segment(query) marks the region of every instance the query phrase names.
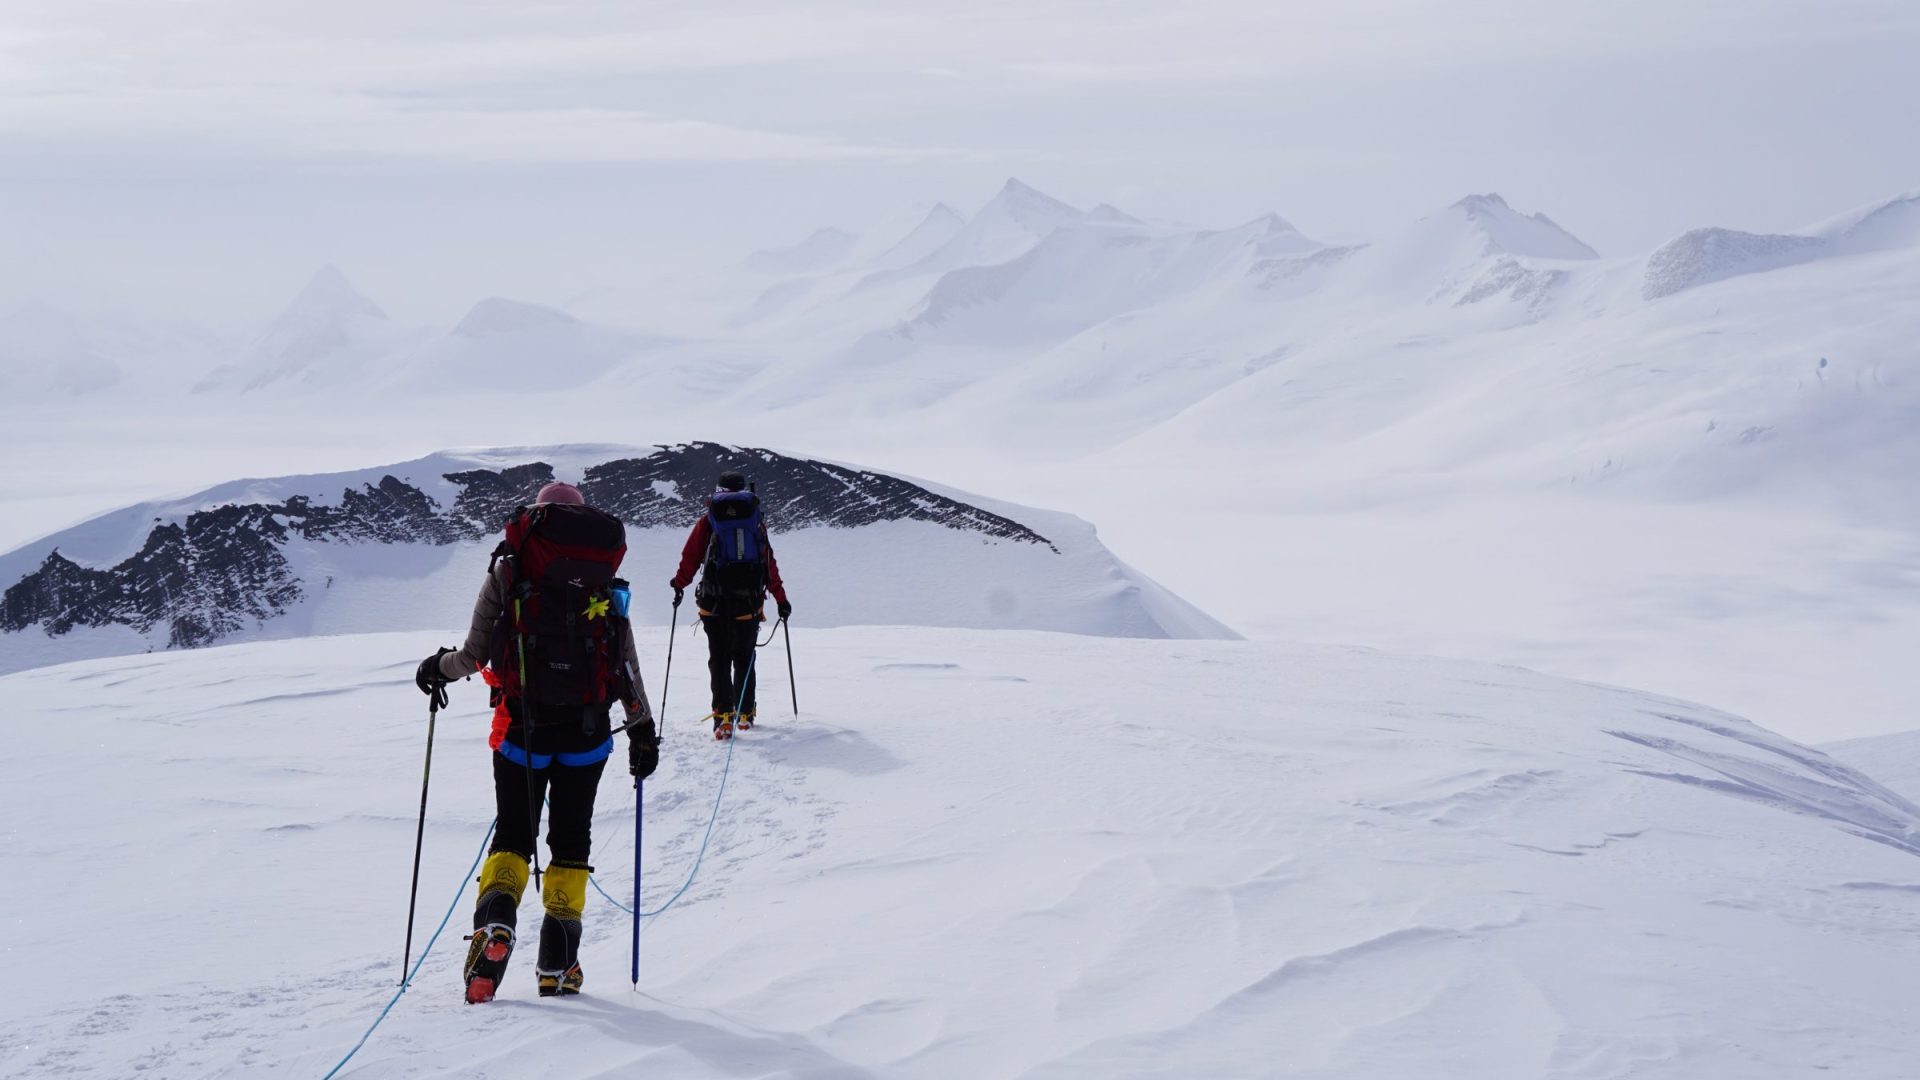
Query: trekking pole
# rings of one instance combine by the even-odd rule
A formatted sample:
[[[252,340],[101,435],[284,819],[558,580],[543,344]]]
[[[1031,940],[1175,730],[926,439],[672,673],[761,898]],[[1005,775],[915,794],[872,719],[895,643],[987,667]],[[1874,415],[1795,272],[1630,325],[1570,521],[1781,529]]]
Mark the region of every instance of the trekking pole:
[[[417,826],[406,940],[403,953],[402,984],[406,981],[411,955],[411,939],[413,935],[424,833],[424,824],[427,805],[433,742],[438,709],[445,699],[445,689],[439,689],[430,698],[429,729],[426,750],[419,818]]]
[[[525,657],[525,638],[521,601],[517,596],[514,600],[514,624],[516,628],[516,646],[521,692],[523,749],[529,814],[529,857],[536,889],[542,888],[542,872],[539,856],[538,822],[540,810],[533,773],[534,710],[533,699],[528,681]]]
[[[789,672],[789,683],[794,715],[798,716],[797,699],[797,689],[794,682],[789,620],[782,618],[781,623],[782,632],[785,639]]]
[[[663,676],[661,704],[656,735],[663,739],[665,721],[667,717],[667,696],[670,683],[671,667],[674,643],[677,636],[677,610],[679,605],[676,600],[670,615],[670,623],[669,650],[667,658],[665,675]]]
[[[639,941],[641,910],[642,844],[644,809],[644,779],[635,778],[636,802],[636,819],[634,844],[635,874],[633,889],[631,951],[632,963],[631,972],[633,988],[637,991],[639,971]],[[663,709],[664,705],[664,689],[663,685]]]
[[[635,855],[635,875],[633,891],[631,945],[631,973],[633,988],[637,991],[639,968],[639,941],[641,910],[641,889],[643,858],[644,779],[635,778],[636,802],[634,851]],[[677,636],[677,602],[670,613],[669,649],[662,684],[661,704],[655,738],[663,740],[674,643]]]

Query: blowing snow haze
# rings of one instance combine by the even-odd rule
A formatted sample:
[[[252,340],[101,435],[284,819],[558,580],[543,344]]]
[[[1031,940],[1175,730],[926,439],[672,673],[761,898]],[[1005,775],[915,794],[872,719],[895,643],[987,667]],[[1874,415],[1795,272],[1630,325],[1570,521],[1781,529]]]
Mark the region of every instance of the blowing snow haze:
[[[0,1073],[91,1077],[244,1075],[1125,1076],[1626,1080],[1827,1075],[1908,1080],[1920,1039],[1902,1011],[1920,995],[1920,671],[1920,141],[1898,138],[1920,93],[1920,10],[1907,3],[1184,3],[648,4],[134,4],[21,0],[0,14],[0,675],[21,752],[0,804],[23,856],[69,887],[9,893],[20,979],[1,995]]]

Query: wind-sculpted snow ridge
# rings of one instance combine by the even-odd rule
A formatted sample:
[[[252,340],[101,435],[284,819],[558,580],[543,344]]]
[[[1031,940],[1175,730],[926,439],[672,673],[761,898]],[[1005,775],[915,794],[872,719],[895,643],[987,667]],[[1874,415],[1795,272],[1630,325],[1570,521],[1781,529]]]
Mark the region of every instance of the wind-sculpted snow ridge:
[[[381,1077],[487,1076],[534,1060],[582,1077],[1187,1077],[1307,1080],[1687,1080],[1832,1075],[1854,1080],[1910,1080],[1920,1047],[1910,1005],[1920,993],[1920,810],[1859,771],[1711,708],[1504,667],[1276,643],[1134,641],[1051,634],[880,627],[815,630],[792,632],[802,716],[785,710],[784,664],[763,675],[760,726],[724,752],[698,729],[702,706],[673,687],[659,771],[644,784],[642,908],[652,911],[700,869],[671,911],[642,923],[639,995],[629,991],[630,920],[596,893],[585,906],[581,998],[538,999],[530,949],[517,954],[492,1006],[461,1003],[459,930],[451,926],[351,1069]],[[354,1044],[395,989],[426,721],[410,669],[440,638],[418,633],[319,638],[78,663],[0,677],[15,729],[0,811],[39,873],[86,888],[15,890],[10,963],[63,977],[0,981],[0,1072],[31,1077],[322,1075]],[[460,682],[440,716],[420,875],[421,944],[442,910],[463,930],[475,897],[468,869],[494,813],[484,687]],[[596,878],[624,903],[635,891],[632,787],[604,785],[594,821]],[[128,964],[126,945],[151,927],[156,904],[192,914],[168,923],[168,948],[191,964]],[[644,671],[657,680],[667,642],[656,632],[640,638]]]
[[[1920,245],[1920,192],[1845,214],[1798,234],[1756,234],[1722,228],[1694,229],[1654,252],[1648,259],[1642,294],[1650,300],[1730,278],[1780,269],[1830,257],[1894,250]]]
[[[1755,234],[1720,228],[1694,229],[1659,249],[1648,258],[1643,295],[1651,301],[1698,286],[1734,277],[1777,269],[1817,259],[1829,251],[1829,243],[1824,238],[1797,235]]]
[[[470,593],[486,560],[454,558],[490,542],[510,513],[556,477],[576,479],[585,497],[640,531],[628,543],[662,581],[678,566],[677,543],[703,511],[715,475],[736,466],[753,476],[791,574],[818,592],[814,621],[1031,622],[1090,632],[1217,635],[1225,631],[1111,559],[1081,522],[938,491],[888,474],[756,449],[697,442],[638,453],[572,448],[439,456],[363,473],[237,482],[172,504],[136,506],[92,521],[0,558],[0,631],[7,646],[3,670],[135,647],[193,648],[228,639],[450,621],[459,611],[458,593]],[[980,610],[968,617],[951,591],[977,596]],[[816,551],[836,553],[829,565],[810,566]],[[1051,537],[1011,515],[1042,523]],[[130,553],[114,550],[130,538],[137,542]]]
[[[1746,724],[1668,713],[1649,713],[1653,719],[1680,726],[1671,734],[1654,734],[1639,730],[1614,730],[1609,734],[1662,752],[1694,769],[1690,771],[1644,770],[1645,775],[1707,789],[1826,821],[1862,838],[1920,857],[1920,807],[1888,788],[1823,753],[1803,747]],[[1718,737],[1718,746],[1689,735],[1687,727]]]

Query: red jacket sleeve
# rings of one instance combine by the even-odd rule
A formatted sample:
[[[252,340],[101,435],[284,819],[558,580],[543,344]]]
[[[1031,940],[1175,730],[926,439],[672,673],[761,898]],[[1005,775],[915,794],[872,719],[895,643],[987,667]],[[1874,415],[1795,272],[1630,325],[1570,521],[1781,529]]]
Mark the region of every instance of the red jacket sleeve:
[[[711,526],[708,518],[703,515],[695,525],[683,549],[680,565],[671,583],[674,588],[683,589],[692,583],[695,575],[704,559],[711,539]]]
[[[783,604],[787,602],[787,598],[784,586],[770,541],[763,527],[762,534],[762,543],[767,555],[768,588],[777,602]]]

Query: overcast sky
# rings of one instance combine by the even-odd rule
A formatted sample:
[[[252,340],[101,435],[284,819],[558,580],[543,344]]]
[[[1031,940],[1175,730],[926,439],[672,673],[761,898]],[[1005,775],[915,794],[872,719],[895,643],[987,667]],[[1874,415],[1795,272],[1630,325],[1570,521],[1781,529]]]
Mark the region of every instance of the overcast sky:
[[[477,297],[497,293],[550,302],[689,262],[722,264],[828,223],[856,227],[943,199],[970,213],[1010,174],[1081,205],[1111,201],[1135,213],[1222,226],[1275,210],[1315,236],[1379,234],[1473,191],[1498,191],[1524,211],[1542,210],[1607,254],[1636,254],[1698,224],[1780,231],[1920,186],[1920,5],[1906,0],[1450,0],[1180,0],[935,0],[704,0],[700,2],[428,0],[7,0],[0,17],[0,303],[31,293],[95,292],[237,329],[270,315],[323,262],[332,261],[401,319],[449,322]]]

